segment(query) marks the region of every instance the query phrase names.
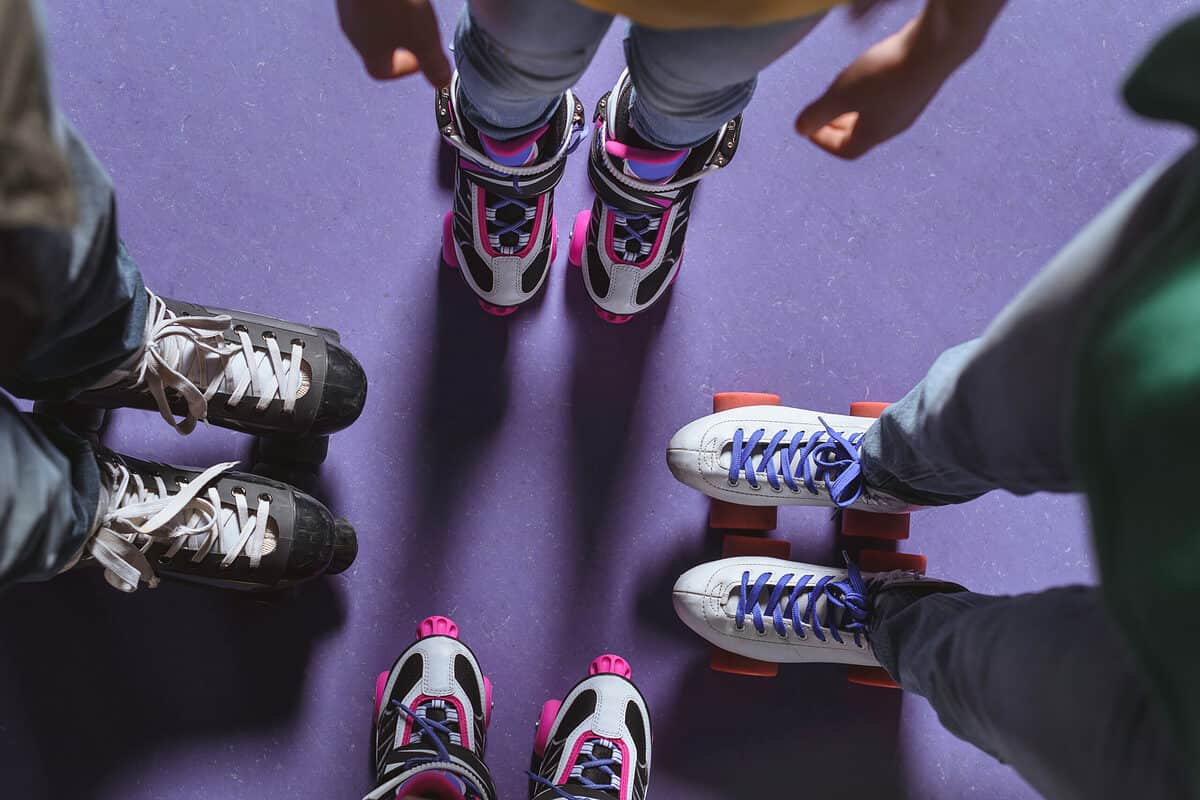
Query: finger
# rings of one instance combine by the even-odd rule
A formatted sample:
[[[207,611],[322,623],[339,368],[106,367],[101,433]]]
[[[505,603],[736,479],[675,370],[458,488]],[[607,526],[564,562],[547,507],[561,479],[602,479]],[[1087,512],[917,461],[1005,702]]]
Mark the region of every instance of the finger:
[[[409,21],[411,35],[406,43],[428,81],[437,89],[450,84],[452,72],[449,61],[443,48],[435,11],[430,3],[424,2],[416,6]]]
[[[396,70],[396,52],[389,49],[362,54],[363,63],[366,71],[371,77],[377,80],[387,80],[397,77]]]
[[[859,114],[844,115],[816,132],[809,138],[827,152],[837,157],[848,160],[855,160],[870,151],[877,143],[865,126],[860,123]]]

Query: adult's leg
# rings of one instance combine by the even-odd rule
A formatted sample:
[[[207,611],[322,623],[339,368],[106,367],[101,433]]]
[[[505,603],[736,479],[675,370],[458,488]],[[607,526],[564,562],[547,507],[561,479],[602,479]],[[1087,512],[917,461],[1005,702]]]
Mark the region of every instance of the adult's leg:
[[[1120,196],[1092,222],[1046,267],[990,325],[982,337],[947,350],[937,359],[922,382],[888,410],[864,438],[863,472],[868,484],[915,503],[935,504],[967,500],[997,487],[1019,493],[1077,490],[1078,478],[1073,462],[1071,419],[1074,407],[1074,364],[1081,340],[1101,298],[1126,276],[1140,243],[1166,216],[1184,181],[1200,160],[1200,150],[1194,150],[1172,164],[1153,169]]]
[[[804,39],[822,18],[819,14],[796,20],[755,27],[681,30],[661,30],[634,24],[624,45],[633,86],[630,114],[633,127],[650,144],[667,150],[695,146],[712,136],[719,128],[744,110],[753,96],[759,72]]]
[[[876,594],[869,636],[877,657],[905,690],[926,697],[948,730],[1015,768],[1036,790],[1051,798],[1189,797],[1184,767],[1173,745],[1166,719],[1144,685],[1133,655],[1105,610],[1097,588],[1073,587],[1011,597],[993,597],[966,592],[924,595],[901,584]]]
[[[468,120],[484,134],[500,140],[512,138],[537,129],[551,119],[566,89],[570,88],[584,72],[612,21],[612,16],[563,0],[470,0],[464,9],[456,31],[454,53],[459,74],[460,106]]]
[[[79,555],[97,511],[100,488],[98,467],[90,445],[53,420],[19,412],[8,399],[0,395],[0,475],[5,476],[0,482],[0,591],[17,581],[46,579],[54,576]]]

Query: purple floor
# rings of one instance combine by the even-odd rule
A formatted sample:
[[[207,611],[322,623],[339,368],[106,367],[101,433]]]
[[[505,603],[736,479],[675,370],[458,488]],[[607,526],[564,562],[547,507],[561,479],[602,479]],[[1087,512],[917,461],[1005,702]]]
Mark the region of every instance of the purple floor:
[[[620,329],[597,321],[561,251],[542,301],[506,321],[483,316],[457,274],[436,269],[442,216],[450,201],[427,86],[416,80],[380,86],[366,79],[338,29],[332,3],[47,0],[60,100],[118,182],[123,234],[158,292],[338,327],[372,380],[362,421],[334,439],[326,471],[327,501],[357,524],[362,550],[353,569],[275,605],[174,585],[121,597],[93,573],[17,590],[0,604],[0,784],[6,797],[147,799],[357,798],[370,787],[370,725],[373,679],[408,643],[417,619],[436,612],[454,617],[498,687],[489,759],[504,798],[522,798],[534,719],[543,700],[570,687],[599,651],[624,653],[651,705],[657,736],[651,796],[659,800],[771,797],[785,788],[813,797],[1024,798],[1033,794],[1011,770],[945,732],[924,699],[846,685],[839,667],[788,668],[773,682],[710,674],[706,649],[675,620],[668,590],[682,569],[718,553],[704,526],[706,501],[673,480],[663,462],[666,439],[679,425],[707,411],[713,389],[778,390],[793,404],[841,412],[852,399],[897,399],[943,348],[974,335],[1085,220],[1139,173],[1181,145],[1179,134],[1132,120],[1115,96],[1122,71],[1187,1],[1014,3],[988,44],[909,134],[856,164],[829,159],[791,134],[792,115],[862,46],[900,23],[910,2],[858,30],[836,13],[807,43],[764,74],[736,164],[701,188],[682,278],[660,310]],[[967,506],[921,513],[907,548],[927,553],[933,570],[985,592],[1025,591],[1093,577],[1084,519],[1078,499],[993,495]],[[245,438],[212,428],[182,440],[149,412],[120,412],[108,443],[134,455],[202,465],[247,453]],[[787,511],[780,518],[798,559],[833,560],[833,532],[827,512]],[[621,67],[617,27],[579,88],[589,108]],[[591,197],[580,152],[559,192],[560,230]],[[448,31],[457,3],[438,3]]]

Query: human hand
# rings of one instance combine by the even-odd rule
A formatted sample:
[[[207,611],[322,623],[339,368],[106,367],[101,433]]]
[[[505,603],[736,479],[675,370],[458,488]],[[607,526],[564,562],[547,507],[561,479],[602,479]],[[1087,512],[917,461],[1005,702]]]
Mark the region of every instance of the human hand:
[[[451,68],[442,45],[435,12],[429,0],[336,0],[342,29],[361,57],[368,74],[379,80],[387,80],[408,76],[420,70],[436,89],[448,85],[451,78]]]
[[[839,75],[823,95],[802,111],[795,121],[796,131],[829,153],[848,160],[856,159],[911,127],[955,69],[977,49],[1006,0],[929,0],[924,12],[898,32],[866,50]]]

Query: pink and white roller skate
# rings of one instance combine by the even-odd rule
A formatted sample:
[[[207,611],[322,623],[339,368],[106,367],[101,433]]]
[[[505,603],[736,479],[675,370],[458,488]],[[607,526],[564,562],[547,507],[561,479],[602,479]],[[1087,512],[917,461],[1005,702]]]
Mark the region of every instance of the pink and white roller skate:
[[[375,701],[375,756],[377,768],[377,786],[363,800],[386,800],[414,796],[436,800],[497,800],[491,775],[483,760],[492,705],[492,687],[471,650],[459,640],[458,627],[450,619],[434,616],[419,623],[416,642],[403,653],[391,669],[377,677]]]
[[[545,703],[537,727],[530,776],[530,800],[644,800],[647,794],[651,756],[651,723],[645,700],[632,681],[632,669],[622,657],[604,654],[593,661],[589,669],[589,677],[580,682],[562,701],[552,700]]]
[[[693,196],[698,180],[725,166],[734,158],[740,135],[740,114],[698,147],[665,151],[647,145],[629,124],[629,103],[633,84],[625,70],[611,92],[601,97],[595,112],[595,131],[589,155],[589,176],[597,196],[592,208],[577,215],[571,235],[569,263],[582,268],[583,281],[601,319],[622,324],[657,301],[676,277],[681,263]]]
[[[496,316],[507,316],[535,295],[543,285],[556,252],[556,224],[553,211],[553,190],[562,177],[567,155],[579,144],[584,127],[584,110],[581,101],[568,89],[551,121],[537,130],[511,140],[498,141],[477,131],[459,112],[459,79],[456,72],[449,87],[439,90],[436,96],[437,123],[444,140],[457,151],[454,208],[444,216],[442,258],[448,266],[459,269],[484,310]]]

